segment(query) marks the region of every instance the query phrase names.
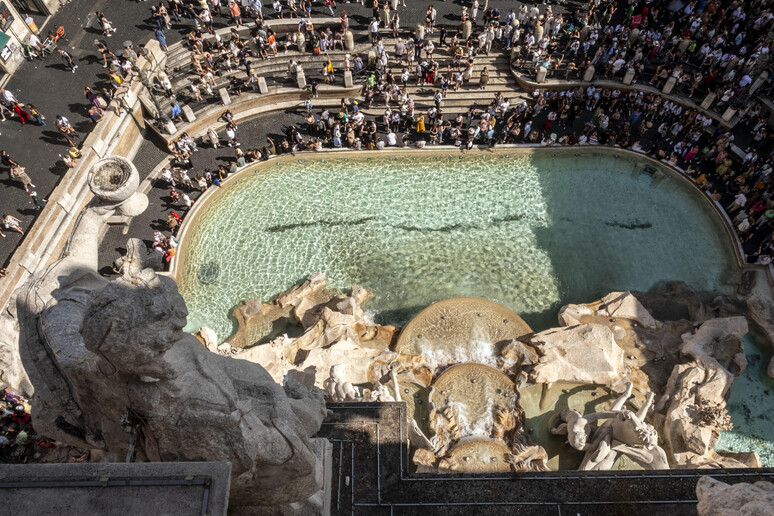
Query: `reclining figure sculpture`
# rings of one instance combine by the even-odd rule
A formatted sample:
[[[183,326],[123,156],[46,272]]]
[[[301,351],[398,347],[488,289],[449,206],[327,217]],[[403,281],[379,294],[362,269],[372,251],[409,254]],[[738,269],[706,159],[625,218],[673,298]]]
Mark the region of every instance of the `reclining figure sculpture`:
[[[643,406],[635,413],[623,408],[632,393],[632,384],[628,381],[626,391],[613,404],[610,410],[584,415],[575,410],[564,410],[559,414],[560,423],[550,430],[555,435],[567,435],[569,444],[575,449],[586,452],[580,470],[611,470],[620,453],[647,469],[669,469],[665,451],[658,444],[658,435],[653,426],[643,422],[653,402],[654,393],[649,393]],[[594,431],[592,423],[598,420],[605,420]]]
[[[99,199],[86,208],[75,230],[64,258],[36,275],[19,291],[17,302],[22,360],[34,387],[33,414],[37,432],[73,446],[102,450],[122,458],[128,454],[133,436],[136,459],[150,461],[231,461],[230,511],[238,514],[307,500],[321,488],[320,461],[310,438],[317,432],[326,413],[323,393],[292,382],[280,387],[261,365],[209,352],[195,337],[182,331],[188,311],[173,279],[157,275],[152,269],[130,270],[113,282],[97,274],[98,234],[109,217],[121,209],[120,200],[112,202],[96,194]],[[325,448],[323,439],[315,443]]]

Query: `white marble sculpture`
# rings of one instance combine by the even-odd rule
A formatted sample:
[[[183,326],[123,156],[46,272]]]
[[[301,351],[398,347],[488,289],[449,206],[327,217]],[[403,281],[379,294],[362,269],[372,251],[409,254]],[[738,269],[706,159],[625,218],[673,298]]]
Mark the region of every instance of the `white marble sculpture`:
[[[229,510],[235,514],[259,512],[269,506],[275,508],[309,499],[321,488],[320,462],[316,450],[326,446],[309,438],[317,432],[326,413],[322,392],[290,382],[280,387],[259,364],[223,357],[207,350],[195,337],[182,331],[188,312],[174,282],[148,268],[127,274],[112,282],[97,274],[98,242],[101,226],[129,200],[133,211],[141,203],[131,190],[112,182],[111,178],[136,185],[136,170],[120,160],[110,160],[98,172],[104,177],[101,185],[114,193],[104,196],[101,188],[92,188],[97,198],[83,213],[64,258],[31,279],[17,297],[22,360],[36,391],[32,402],[36,431],[73,446],[86,447],[121,455],[127,454],[131,435],[136,436],[136,459],[155,461],[229,461],[232,466]],[[104,168],[117,161],[123,167],[115,174]]]
[[[653,400],[653,394],[649,393],[643,406],[635,413],[624,408],[624,404],[631,396],[633,384],[627,383],[626,391],[614,402],[609,411],[600,412],[584,415],[575,410],[565,410],[560,413],[560,423],[550,430],[553,434],[567,435],[569,444],[575,449],[587,452],[579,468],[583,470],[610,470],[620,454],[626,456],[646,469],[669,469],[665,451],[658,445],[658,435],[654,427],[644,421]],[[596,429],[592,429],[592,422],[603,421]]]
[[[330,400],[334,402],[356,401],[362,397],[357,389],[349,382],[345,380],[345,364],[338,364],[330,367],[330,376],[324,383],[324,387]]]

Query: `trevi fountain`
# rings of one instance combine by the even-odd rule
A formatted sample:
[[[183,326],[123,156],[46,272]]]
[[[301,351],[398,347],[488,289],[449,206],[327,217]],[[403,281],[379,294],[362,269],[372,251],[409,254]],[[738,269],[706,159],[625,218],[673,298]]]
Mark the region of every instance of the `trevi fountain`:
[[[185,302],[199,303],[191,290],[234,280],[223,262],[214,266],[185,257],[185,240],[175,281],[160,270],[160,257],[139,240],[129,240],[119,279],[109,280],[96,273],[99,229],[111,215],[135,213],[145,208],[132,163],[112,157],[95,170],[91,187],[97,197],[82,215],[62,259],[32,279],[18,296],[14,314],[20,333],[20,360],[34,390],[33,415],[37,431],[69,445],[126,454],[128,425],[137,428],[137,461],[231,461],[230,510],[236,513],[278,512],[303,514],[323,511],[319,496],[327,488],[317,469],[330,444],[316,435],[326,417],[326,405],[404,403],[408,473],[415,477],[501,476],[571,471],[762,468],[774,466],[771,441],[733,432],[736,423],[770,426],[770,377],[774,375],[770,346],[774,332],[774,306],[761,295],[742,298],[727,293],[703,291],[681,282],[662,282],[647,291],[612,290],[599,299],[579,299],[524,317],[494,299],[512,299],[505,295],[447,296],[449,284],[439,284],[439,293],[420,291],[416,299],[433,299],[406,312],[372,309],[391,293],[360,285],[332,285],[324,272],[312,270],[292,287],[242,301],[217,317],[233,317],[235,332],[214,320],[217,331],[203,324],[192,328]],[[770,486],[745,484],[747,491],[709,479],[699,483],[705,501],[713,498],[771,500]],[[444,221],[454,232],[463,226],[461,222]],[[758,404],[766,419],[751,413]],[[207,319],[196,312],[193,324]],[[737,382],[745,392],[735,397]],[[296,229],[273,229],[271,235]]]

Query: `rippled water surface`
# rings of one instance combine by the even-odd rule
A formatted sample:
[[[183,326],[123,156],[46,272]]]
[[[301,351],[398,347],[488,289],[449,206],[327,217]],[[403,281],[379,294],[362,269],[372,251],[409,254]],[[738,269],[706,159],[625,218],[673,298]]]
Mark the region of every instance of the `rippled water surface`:
[[[757,451],[763,467],[774,467],[774,425],[772,425],[771,416],[774,409],[774,381],[766,375],[766,370],[772,355],[771,348],[767,346],[763,337],[753,330],[743,339],[748,365],[743,374],[734,379],[727,405],[734,426],[733,430],[721,432],[715,446],[717,450],[728,450],[738,452]]]
[[[179,283],[189,308],[188,331],[209,325],[225,340],[235,328],[229,312],[245,298],[269,299],[314,272],[325,272],[332,286],[346,288],[355,283],[371,288],[377,296],[370,306],[381,322],[403,323],[432,302],[449,297],[472,296],[496,300],[523,317],[536,331],[556,324],[556,310],[564,303],[591,301],[614,289],[646,290],[659,281],[682,280],[699,289],[724,289],[733,263],[732,249],[717,218],[701,196],[653,163],[609,152],[577,155],[553,149],[538,149],[533,153],[424,155],[420,157],[392,157],[384,152],[369,159],[303,159],[274,163],[231,180],[202,210],[186,237]]]

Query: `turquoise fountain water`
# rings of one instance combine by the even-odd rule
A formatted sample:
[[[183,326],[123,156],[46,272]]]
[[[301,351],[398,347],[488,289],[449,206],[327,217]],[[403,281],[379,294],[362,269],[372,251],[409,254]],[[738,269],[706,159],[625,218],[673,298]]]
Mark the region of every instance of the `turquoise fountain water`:
[[[402,324],[432,302],[450,297],[471,296],[495,300],[522,316],[537,331],[555,325],[556,309],[564,303],[591,301],[614,289],[649,289],[658,281],[682,280],[698,289],[724,290],[734,263],[731,245],[706,199],[653,162],[611,152],[574,155],[554,148],[505,154],[390,156],[385,153],[369,159],[301,159],[275,163],[231,180],[200,212],[185,238],[183,258],[177,278],[190,312],[187,331],[208,325],[224,340],[236,329],[228,314],[247,297],[267,300],[314,272],[325,272],[332,286],[346,288],[356,283],[371,288],[377,296],[368,307],[377,312],[377,321]]]
[[[766,370],[772,355],[771,348],[763,341],[763,337],[752,330],[743,340],[748,363],[747,369],[733,383],[727,406],[734,426],[733,430],[721,432],[714,449],[740,452],[757,451],[763,466],[774,467],[774,426],[770,420],[774,406],[772,399],[774,392],[774,381],[766,375]]]
[[[728,292],[736,260],[721,222],[702,195],[664,168],[647,160],[610,151],[578,154],[555,149],[537,149],[533,151],[461,156],[457,154],[389,157],[385,152],[368,159],[341,158],[301,159],[274,163],[231,180],[201,209],[186,235],[177,279],[189,310],[187,331],[209,325],[223,341],[236,329],[229,312],[246,298],[268,300],[317,271],[327,274],[331,286],[345,288],[360,283],[377,294],[369,306],[379,322],[404,324],[425,306],[442,299],[466,296],[486,298],[501,303],[523,317],[535,332],[556,325],[556,312],[562,304],[592,301],[613,290],[648,290],[660,281],[682,280],[700,290]],[[735,429],[720,436],[717,449],[758,450],[765,465],[774,466],[774,435],[768,418],[772,383],[764,374],[768,358],[751,337],[745,340],[751,367],[734,384],[729,405]]]

